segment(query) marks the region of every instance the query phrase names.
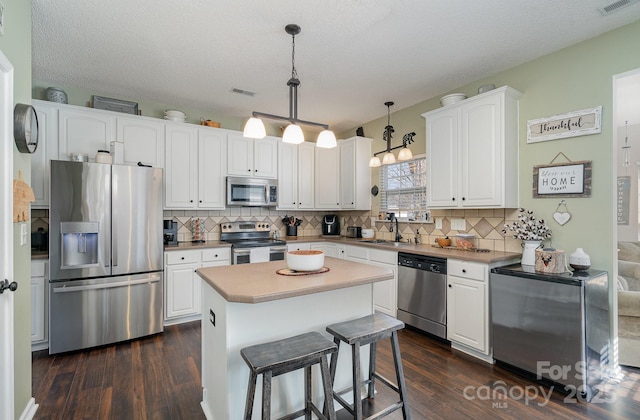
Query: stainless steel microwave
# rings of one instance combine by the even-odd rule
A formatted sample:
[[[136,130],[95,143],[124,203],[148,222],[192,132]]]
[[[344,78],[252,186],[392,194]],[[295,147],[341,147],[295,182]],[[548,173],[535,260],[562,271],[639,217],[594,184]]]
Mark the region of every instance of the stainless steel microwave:
[[[227,177],[227,206],[275,206],[277,203],[277,180],[273,179],[254,178],[242,177]]]

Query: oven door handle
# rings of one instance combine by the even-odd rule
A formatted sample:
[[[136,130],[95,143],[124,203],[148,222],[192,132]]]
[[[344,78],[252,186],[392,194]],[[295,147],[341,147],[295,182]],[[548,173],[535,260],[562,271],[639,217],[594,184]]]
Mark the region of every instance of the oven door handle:
[[[270,247],[270,252],[271,254],[275,253],[279,253],[286,252],[287,249],[286,245],[284,246],[276,246]]]
[[[239,249],[233,249],[234,256],[235,255],[249,255],[250,253],[250,248],[241,248]]]

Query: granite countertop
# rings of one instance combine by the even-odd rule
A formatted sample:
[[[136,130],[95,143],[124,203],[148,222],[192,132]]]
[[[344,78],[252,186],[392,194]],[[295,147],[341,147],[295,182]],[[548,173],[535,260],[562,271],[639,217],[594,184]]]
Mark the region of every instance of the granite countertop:
[[[201,249],[212,248],[227,247],[231,247],[231,243],[220,241],[207,241],[203,242],[179,242],[178,245],[164,245],[164,251],[188,250]]]
[[[278,275],[276,271],[287,266],[285,261],[276,261],[260,263],[200,268],[196,271],[204,281],[212,287],[224,298],[229,302],[248,303],[252,304],[283,299],[361,285],[393,279],[394,275],[391,269],[334,258],[326,257],[324,266],[329,268],[329,272],[297,276]]]
[[[392,242],[376,243],[372,243],[364,242],[372,239],[349,238],[340,236],[318,236],[314,237],[299,237],[296,239],[284,238],[288,244],[311,242],[329,242],[348,245],[356,245],[421,255],[462,260],[490,264],[496,262],[515,260],[521,259],[521,253],[517,253],[498,251],[481,252],[467,251],[437,247],[427,244],[415,244],[403,242],[396,243]]]

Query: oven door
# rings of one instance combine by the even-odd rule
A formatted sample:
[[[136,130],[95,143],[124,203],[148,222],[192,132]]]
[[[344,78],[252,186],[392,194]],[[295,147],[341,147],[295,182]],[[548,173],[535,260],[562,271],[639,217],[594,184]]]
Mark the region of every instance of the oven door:
[[[283,260],[286,252],[286,246],[271,246],[273,247],[251,248],[232,248],[232,264],[245,264],[255,262],[267,262],[266,258],[259,258],[268,255],[268,261],[278,261]],[[254,251],[252,256],[252,249],[256,250],[260,248],[260,251]],[[263,254],[261,255],[255,255],[257,254]]]

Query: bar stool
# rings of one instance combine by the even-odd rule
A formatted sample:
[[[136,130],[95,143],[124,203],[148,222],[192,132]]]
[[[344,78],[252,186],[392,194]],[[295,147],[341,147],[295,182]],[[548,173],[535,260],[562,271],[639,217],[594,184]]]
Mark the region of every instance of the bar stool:
[[[270,419],[271,405],[271,378],[305,367],[305,407],[280,419],[293,419],[305,415],[305,419],[311,419],[311,412],[315,413],[320,419],[336,420],[336,415],[333,401],[330,397],[332,393],[332,384],[330,376],[327,355],[337,353],[337,345],[317,332],[311,332],[284,339],[243,348],[240,353],[250,369],[250,374],[244,418],[250,420],[252,416],[255,388],[258,374],[263,374],[262,411],[262,420]],[[328,415],[323,414],[312,401],[311,390],[311,366],[320,363],[325,399],[325,410],[328,405]]]
[[[410,415],[407,400],[407,395],[397,335],[398,330],[404,328],[404,323],[390,316],[375,311],[374,314],[350,321],[333,324],[326,327],[327,332],[334,336],[334,342],[338,347],[341,340],[352,347],[352,360],[354,405],[351,405],[340,396],[352,388],[339,392],[333,392],[333,397],[357,420],[363,419],[361,387],[368,384],[368,398],[374,398],[375,386],[376,378],[399,394],[400,401],[385,408],[369,418],[377,418],[385,416],[394,411],[402,409],[404,419],[410,419]],[[397,386],[376,372],[376,345],[379,340],[390,338],[396,372]],[[370,356],[368,378],[364,380],[360,380],[360,346],[370,344]],[[337,362],[339,352],[331,356],[330,370],[332,383],[335,377]]]

